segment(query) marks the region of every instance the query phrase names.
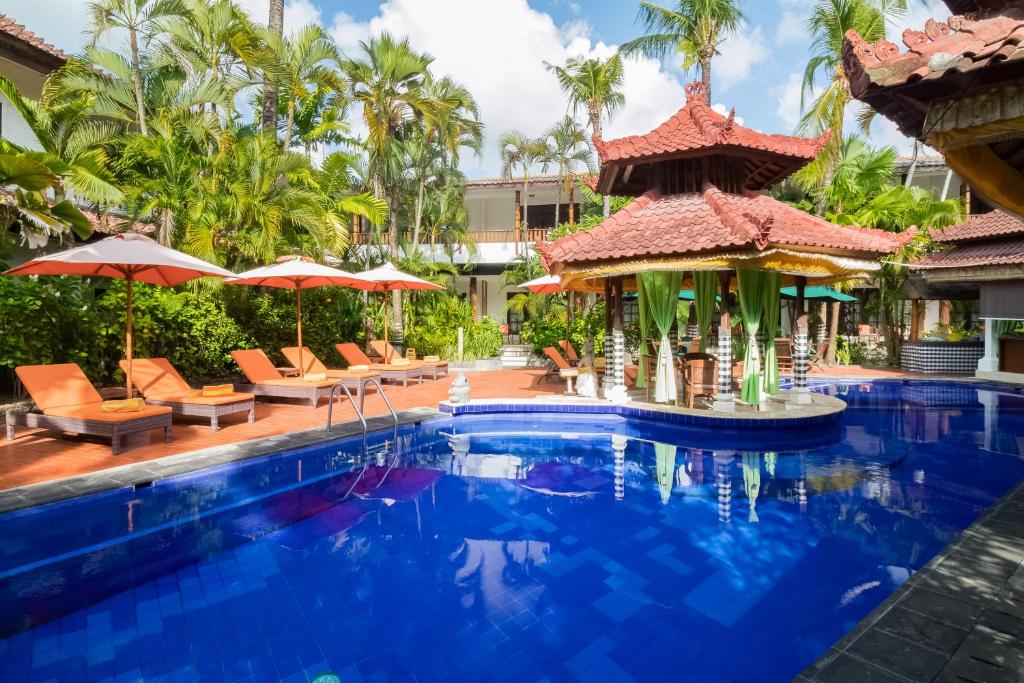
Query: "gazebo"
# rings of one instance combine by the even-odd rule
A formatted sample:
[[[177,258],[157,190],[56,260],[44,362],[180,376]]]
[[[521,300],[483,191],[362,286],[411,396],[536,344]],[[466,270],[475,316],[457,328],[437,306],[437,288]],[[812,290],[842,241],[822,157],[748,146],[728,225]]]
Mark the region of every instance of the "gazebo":
[[[627,280],[637,288],[642,311],[649,311],[662,339],[657,372],[658,384],[673,385],[669,336],[680,287],[693,288],[701,340],[709,339],[719,292],[717,348],[718,376],[717,411],[733,411],[730,292],[737,292],[745,337],[773,341],[778,331],[780,285],[796,286],[795,389],[799,401],[807,402],[807,323],[804,294],[807,283],[825,284],[869,276],[879,268],[879,258],[899,249],[901,236],[878,230],[835,225],[774,199],[763,192],[814,159],[828,139],[828,133],[815,139],[761,133],[736,123],[735,111],[726,116],[713,111],[699,82],[687,85],[685,106],[651,133],[608,141],[593,139],[602,165],[595,185],[599,193],[636,196],[636,200],[592,230],[537,245],[548,272],[559,276],[564,287],[604,285],[610,311],[610,331],[606,338],[606,375],[614,379],[608,397],[622,401],[625,395],[623,363],[622,297]],[[747,343],[744,371],[744,401],[759,404],[762,385],[770,394],[779,391],[772,344],[766,344],[768,374],[761,375],[759,343]]]

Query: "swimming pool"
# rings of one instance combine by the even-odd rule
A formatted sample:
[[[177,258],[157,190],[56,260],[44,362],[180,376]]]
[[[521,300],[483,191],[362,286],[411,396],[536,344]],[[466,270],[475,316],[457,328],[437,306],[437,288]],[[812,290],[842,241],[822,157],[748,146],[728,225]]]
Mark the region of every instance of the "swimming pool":
[[[0,666],[4,680],[302,680],[333,671],[343,680],[790,680],[1024,476],[1024,398],[1011,391],[963,384],[886,381],[825,387],[851,404],[836,429],[777,429],[747,437],[609,416],[541,415],[478,415],[436,420],[371,438],[367,451],[357,439],[273,456],[0,516]]]

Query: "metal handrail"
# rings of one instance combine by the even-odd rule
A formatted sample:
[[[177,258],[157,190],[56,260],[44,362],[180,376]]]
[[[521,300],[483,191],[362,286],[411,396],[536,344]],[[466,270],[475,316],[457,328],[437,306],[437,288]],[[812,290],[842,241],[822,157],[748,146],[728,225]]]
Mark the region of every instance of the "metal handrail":
[[[365,401],[365,384],[360,394],[360,403],[357,407],[350,389],[343,382],[333,385],[330,392],[326,428],[327,433],[332,430],[333,407],[335,400],[335,394],[338,389],[343,390],[348,398],[358,419],[362,426],[364,438],[369,428],[363,412]],[[378,393],[383,399],[396,427],[399,421],[396,413],[378,378],[370,378],[365,381],[375,385]]]
[[[377,378],[372,378],[366,381],[373,383],[376,386],[378,394],[382,397],[389,411],[393,418],[394,423],[397,427],[399,421],[397,414],[382,387],[380,380]]]

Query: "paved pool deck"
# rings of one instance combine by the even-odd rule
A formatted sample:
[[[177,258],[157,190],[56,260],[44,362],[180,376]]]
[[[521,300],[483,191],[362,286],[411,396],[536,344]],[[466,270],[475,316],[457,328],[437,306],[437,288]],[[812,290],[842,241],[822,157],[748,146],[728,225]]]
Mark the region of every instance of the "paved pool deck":
[[[1019,484],[905,583],[794,680],[804,683],[887,683],[927,682],[1019,683],[1024,680],[1024,482]]]

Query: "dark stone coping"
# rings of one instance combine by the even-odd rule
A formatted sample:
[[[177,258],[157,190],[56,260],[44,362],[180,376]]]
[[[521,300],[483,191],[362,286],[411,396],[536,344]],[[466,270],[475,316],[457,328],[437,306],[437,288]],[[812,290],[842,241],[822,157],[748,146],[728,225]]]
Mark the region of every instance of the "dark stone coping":
[[[337,422],[330,433],[321,428],[294,432],[177,454],[151,460],[113,467],[85,474],[0,491],[0,514],[113,489],[138,485],[231,462],[280,453],[363,434],[358,421]],[[428,408],[417,408],[398,412],[398,426],[418,423],[445,415],[436,410]],[[369,433],[392,429],[395,423],[389,415],[367,418]]]
[[[981,517],[837,642],[823,656],[793,679],[800,682],[847,683],[867,681],[898,682],[918,681],[1016,683],[1024,680],[1024,481],[983,513]]]

